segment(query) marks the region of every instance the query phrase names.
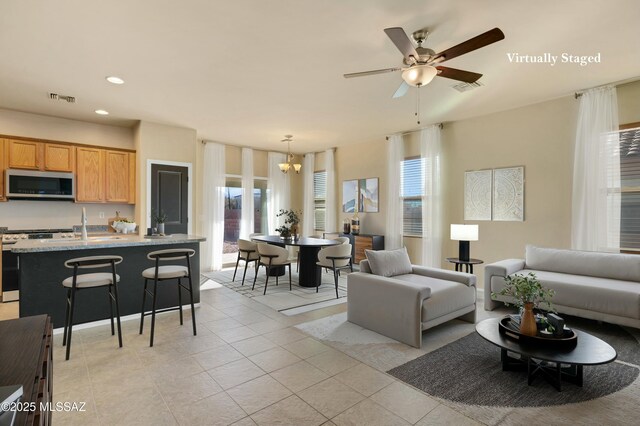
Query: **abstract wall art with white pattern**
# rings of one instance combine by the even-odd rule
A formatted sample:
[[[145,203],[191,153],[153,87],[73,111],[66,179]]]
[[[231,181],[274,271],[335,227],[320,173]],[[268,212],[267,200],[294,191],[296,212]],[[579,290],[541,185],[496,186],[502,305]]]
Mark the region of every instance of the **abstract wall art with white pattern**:
[[[492,204],[492,170],[483,170],[479,171],[471,171],[465,172],[464,203],[464,220],[491,220]]]
[[[524,167],[512,167],[508,168],[494,169],[493,174],[493,221],[524,221]]]

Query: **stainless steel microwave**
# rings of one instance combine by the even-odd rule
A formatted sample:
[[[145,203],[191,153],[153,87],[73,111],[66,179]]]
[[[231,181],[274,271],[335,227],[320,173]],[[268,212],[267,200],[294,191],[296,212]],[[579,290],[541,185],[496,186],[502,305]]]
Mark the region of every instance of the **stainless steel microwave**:
[[[53,172],[49,172],[26,170],[7,169],[5,178],[6,184],[6,198],[11,199],[57,200],[75,200],[75,185],[73,173]]]

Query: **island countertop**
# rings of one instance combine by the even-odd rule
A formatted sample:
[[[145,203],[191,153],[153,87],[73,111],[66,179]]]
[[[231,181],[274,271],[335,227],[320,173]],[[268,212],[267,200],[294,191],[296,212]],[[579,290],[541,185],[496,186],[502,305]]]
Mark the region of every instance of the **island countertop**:
[[[166,245],[202,242],[206,240],[204,237],[194,235],[180,234],[176,234],[159,237],[149,237],[130,234],[111,234],[107,236],[92,236],[86,241],[79,239],[44,239],[22,240],[14,244],[11,248],[12,253],[23,253],[46,252],[91,249],[97,249],[140,246]]]

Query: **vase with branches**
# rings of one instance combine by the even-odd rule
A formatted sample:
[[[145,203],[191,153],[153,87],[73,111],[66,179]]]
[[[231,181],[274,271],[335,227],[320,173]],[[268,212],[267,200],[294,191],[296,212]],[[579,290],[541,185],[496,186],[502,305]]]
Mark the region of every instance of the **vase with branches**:
[[[520,326],[520,333],[534,336],[537,332],[537,327],[533,310],[535,308],[542,308],[548,311],[555,311],[552,305],[551,300],[555,294],[554,290],[543,287],[536,277],[535,273],[530,273],[526,275],[520,274],[515,274],[505,277],[505,284],[504,288],[497,292],[492,292],[492,296],[507,296],[513,299],[513,302],[505,302],[506,307],[512,304],[522,309],[522,316]]]
[[[285,210],[281,209],[276,215],[277,218],[284,217],[284,224],[274,230],[279,233],[282,238],[291,238],[292,236],[297,234],[298,226],[300,222],[300,217],[301,211],[292,210]]]

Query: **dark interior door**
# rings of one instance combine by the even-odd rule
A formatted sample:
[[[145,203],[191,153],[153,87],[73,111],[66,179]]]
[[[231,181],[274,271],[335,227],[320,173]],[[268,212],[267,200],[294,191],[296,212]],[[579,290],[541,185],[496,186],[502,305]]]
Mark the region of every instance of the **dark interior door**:
[[[152,164],[151,172],[152,176],[151,193],[151,203],[152,209],[158,212],[163,212],[167,215],[167,219],[165,223],[165,234],[188,233],[188,167]],[[155,226],[155,222],[151,225]]]

